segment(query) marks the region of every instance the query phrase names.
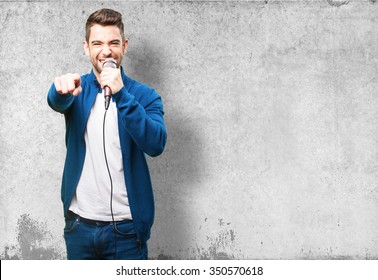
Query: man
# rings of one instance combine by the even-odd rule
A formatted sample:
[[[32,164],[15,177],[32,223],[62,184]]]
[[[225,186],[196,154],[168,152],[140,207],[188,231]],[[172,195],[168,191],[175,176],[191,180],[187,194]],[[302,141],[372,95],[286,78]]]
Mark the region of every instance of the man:
[[[92,64],[92,72],[81,77],[77,74],[67,74],[56,78],[48,93],[48,104],[54,110],[64,114],[66,125],[66,146],[67,150],[62,183],[61,195],[66,223],[64,233],[68,259],[147,259],[147,243],[154,217],[154,203],[151,182],[145,155],[158,156],[163,152],[167,138],[163,115],[163,105],[160,97],[153,89],[126,76],[121,66],[122,60],[127,51],[128,41],[125,37],[121,14],[111,9],[102,9],[90,14],[86,24],[86,38],[83,43],[84,49]],[[108,88],[112,93],[112,101],[107,111],[104,106],[104,88]],[[105,59],[115,59],[117,68],[103,66]]]

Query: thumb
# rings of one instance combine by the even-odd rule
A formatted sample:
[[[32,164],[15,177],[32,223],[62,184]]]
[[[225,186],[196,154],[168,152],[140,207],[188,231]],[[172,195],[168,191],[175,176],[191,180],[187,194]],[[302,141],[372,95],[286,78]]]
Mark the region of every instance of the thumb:
[[[74,73],[72,77],[73,79],[76,87],[77,87],[81,85],[81,80],[80,75],[75,73],[75,75]]]
[[[75,89],[72,93],[73,96],[76,96],[80,94],[82,90],[82,88],[79,84],[79,86],[75,88]]]

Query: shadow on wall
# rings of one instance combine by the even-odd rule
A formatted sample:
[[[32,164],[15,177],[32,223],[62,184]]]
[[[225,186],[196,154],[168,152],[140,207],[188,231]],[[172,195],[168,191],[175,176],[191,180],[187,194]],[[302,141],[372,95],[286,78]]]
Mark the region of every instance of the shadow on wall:
[[[150,165],[151,173],[154,186],[156,206],[156,222],[154,226],[154,231],[157,241],[157,247],[156,252],[151,252],[151,257],[155,257],[159,259],[181,259],[179,250],[191,248],[190,242],[193,238],[194,233],[191,224],[196,219],[191,212],[190,203],[192,199],[190,193],[196,192],[193,188],[194,184],[199,178],[199,172],[201,153],[198,137],[196,137],[194,130],[184,124],[183,120],[176,118],[173,122],[169,117],[166,121],[168,135],[168,140],[165,152],[159,160],[151,160]]]
[[[190,224],[196,218],[191,215],[190,205],[191,195],[196,193],[193,188],[200,179],[203,168],[203,145],[196,129],[197,124],[190,121],[190,116],[185,116],[179,109],[181,104],[174,104],[182,99],[175,100],[179,93],[171,91],[177,87],[173,85],[165,86],[168,79],[165,75],[168,71],[164,67],[164,62],[158,48],[151,43],[142,40],[141,45],[136,47],[137,51],[130,50],[128,55],[131,59],[127,63],[126,71],[133,78],[141,82],[156,88],[164,103],[166,128],[168,136],[165,150],[163,154],[157,158],[148,158],[155,196],[156,214],[155,223],[153,228],[152,239],[156,246],[156,251],[150,253],[152,258],[165,259],[180,258],[182,248],[189,251],[190,247],[190,241],[193,235]]]

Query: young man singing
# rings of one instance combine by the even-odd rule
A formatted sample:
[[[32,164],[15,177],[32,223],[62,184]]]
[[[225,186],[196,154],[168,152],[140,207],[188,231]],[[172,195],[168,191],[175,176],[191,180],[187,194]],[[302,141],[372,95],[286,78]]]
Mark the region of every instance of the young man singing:
[[[67,150],[62,182],[61,197],[63,202],[66,225],[64,231],[68,259],[147,259],[147,243],[154,217],[154,202],[151,181],[145,155],[158,156],[163,152],[167,138],[163,115],[163,105],[160,97],[155,90],[126,76],[121,65],[123,57],[127,52],[128,41],[125,37],[122,16],[119,12],[108,9],[102,9],[90,14],[86,24],[86,37],[83,43],[84,49],[92,64],[92,71],[88,74],[81,76],[77,74],[66,74],[56,78],[48,93],[48,104],[54,110],[64,114],[66,125],[66,146]],[[107,110],[104,104],[104,89],[110,90],[112,99]],[[110,62],[115,67],[104,67],[104,61]]]

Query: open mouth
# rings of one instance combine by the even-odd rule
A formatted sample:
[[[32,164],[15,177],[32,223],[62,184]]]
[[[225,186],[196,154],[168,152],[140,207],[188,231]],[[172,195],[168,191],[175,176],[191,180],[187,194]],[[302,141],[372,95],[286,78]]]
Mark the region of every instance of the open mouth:
[[[116,59],[112,57],[107,57],[105,58],[101,58],[98,60],[102,65],[104,63],[106,59],[111,58],[113,58],[115,61]]]

